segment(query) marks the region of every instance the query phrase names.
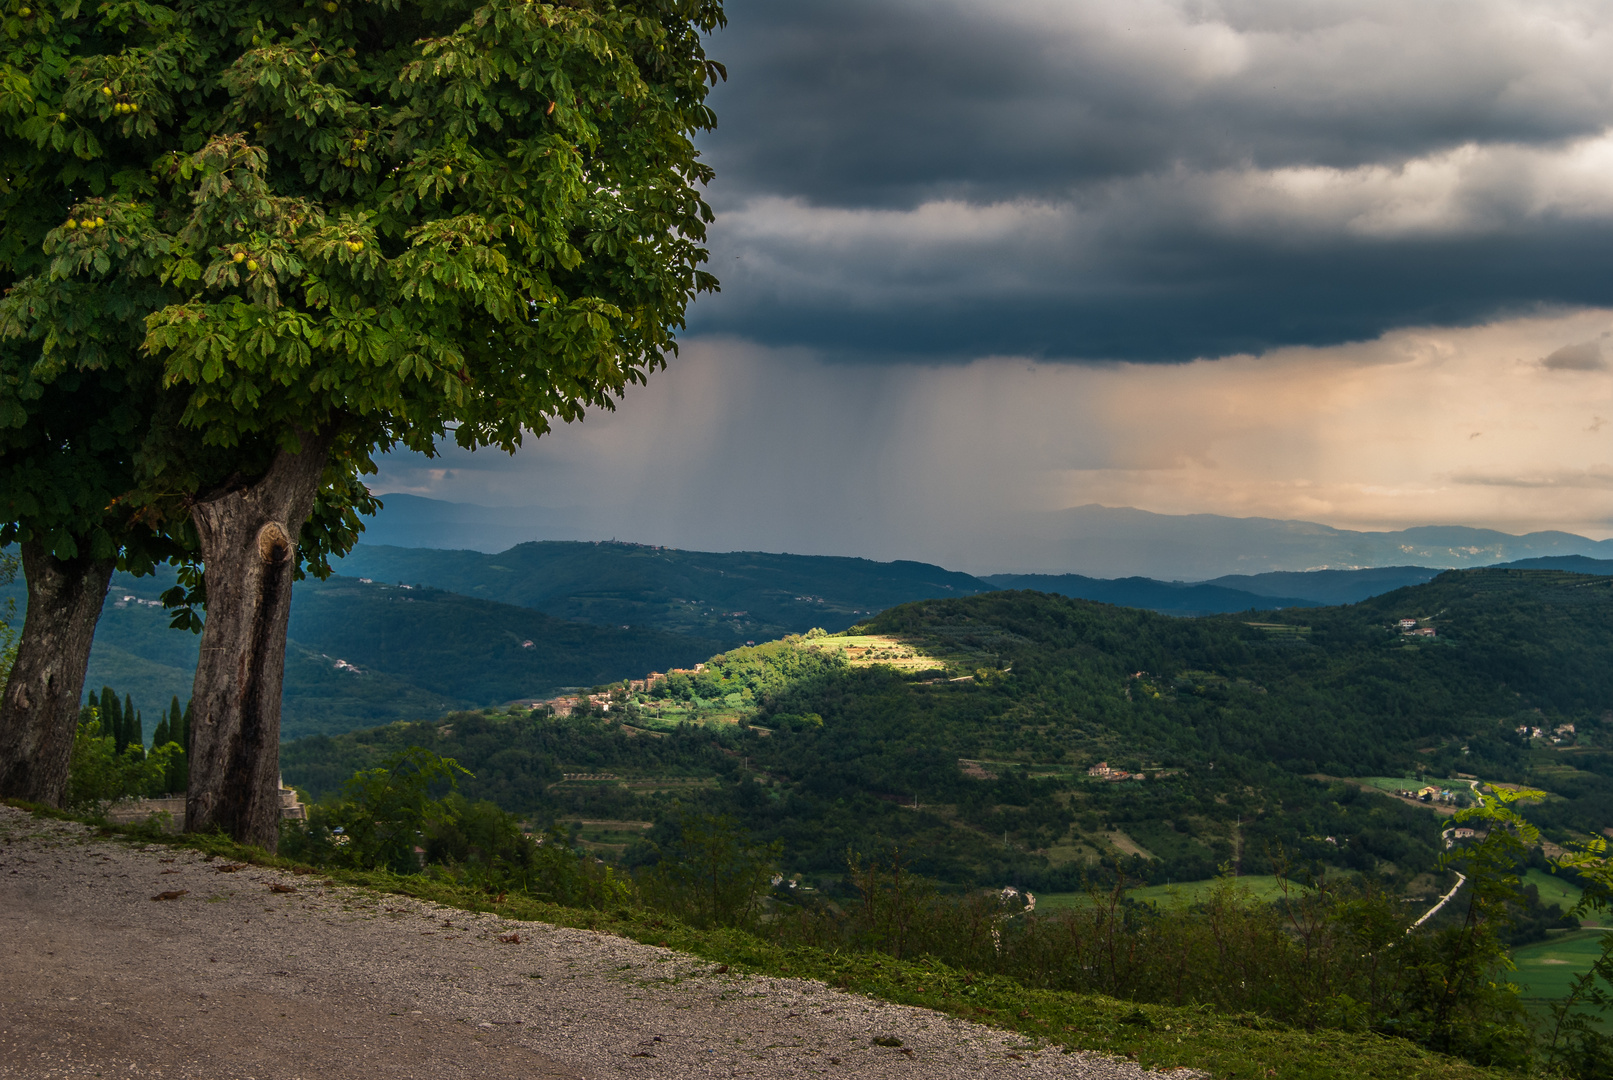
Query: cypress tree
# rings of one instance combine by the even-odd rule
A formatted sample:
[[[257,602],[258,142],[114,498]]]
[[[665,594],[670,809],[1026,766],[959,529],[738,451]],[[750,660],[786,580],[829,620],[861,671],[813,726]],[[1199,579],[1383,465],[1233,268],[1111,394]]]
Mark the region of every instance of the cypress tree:
[[[177,742],[183,749],[186,745],[183,735],[183,717],[177,695],[173,695],[168,712],[168,728],[170,741]]]
[[[132,721],[126,721],[129,746],[134,748],[138,756],[143,757],[145,749],[142,714],[138,711],[134,711]]]
[[[102,736],[109,737],[114,735],[115,726],[114,721],[117,702],[110,688],[104,685],[98,699],[94,702],[98,709]]]
[[[101,728],[103,736],[110,737],[114,740],[115,753],[121,754],[127,745],[125,737],[121,704],[110,687],[103,686],[100,703],[101,713]]]
[[[154,729],[151,743],[152,749],[156,750],[170,741],[170,730],[168,717],[166,713],[162,713]]]

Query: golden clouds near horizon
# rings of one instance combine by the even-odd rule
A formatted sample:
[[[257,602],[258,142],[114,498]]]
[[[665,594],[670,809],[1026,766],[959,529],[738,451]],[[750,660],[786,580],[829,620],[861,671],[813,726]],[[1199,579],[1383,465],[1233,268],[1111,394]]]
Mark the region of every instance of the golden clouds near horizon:
[[[409,491],[458,502],[551,508],[574,534],[698,548],[844,553],[984,566],[1026,514],[1093,502],[1155,511],[1308,520],[1345,528],[1392,529],[1424,524],[1465,524],[1521,532],[1557,527],[1602,539],[1613,533],[1613,337],[1613,310],[1583,310],[1520,318],[1464,329],[1406,328],[1369,342],[1173,364],[1074,364],[999,357],[962,364],[855,364],[827,362],[805,349],[776,350],[737,339],[692,338],[669,367],[611,411],[559,429],[512,458],[447,450],[437,461],[397,454],[383,461],[378,491]]]
[[[1606,537],[1613,521],[1613,339],[1613,311],[1587,311],[1458,329],[1399,330],[1370,343],[1203,361],[1172,369],[1135,365],[1066,375],[1077,380],[1090,421],[1103,425],[1115,458],[1101,468],[1071,467],[1053,486],[1059,503],[1103,502],[1169,513],[1200,512],[1314,520],[1341,527],[1380,529],[1431,523],[1479,524],[1515,532],[1554,527]]]

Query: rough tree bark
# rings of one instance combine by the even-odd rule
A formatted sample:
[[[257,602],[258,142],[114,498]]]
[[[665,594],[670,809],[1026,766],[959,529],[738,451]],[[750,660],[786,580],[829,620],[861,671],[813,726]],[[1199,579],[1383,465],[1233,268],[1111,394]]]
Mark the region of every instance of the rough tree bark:
[[[186,806],[187,831],[221,830],[239,841],[274,850],[279,836],[278,752],[285,645],[298,537],[314,503],[331,442],[327,435],[303,433],[299,453],[278,452],[268,472],[256,482],[198,502],[191,508],[203,559],[207,609],[193,691],[193,711],[188,740],[189,778]]]
[[[29,601],[11,675],[0,701],[0,795],[59,807],[66,790],[70,758],[91,646],[115,562],[82,558],[60,561],[32,540],[20,545]]]

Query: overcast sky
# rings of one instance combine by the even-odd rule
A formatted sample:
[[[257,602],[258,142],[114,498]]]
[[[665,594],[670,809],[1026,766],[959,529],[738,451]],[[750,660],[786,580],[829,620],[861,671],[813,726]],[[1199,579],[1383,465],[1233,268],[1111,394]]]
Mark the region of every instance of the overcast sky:
[[[589,527],[655,543],[893,556],[933,549],[940,533],[959,551],[1015,515],[1093,502],[1156,510],[1297,518],[1365,529],[1443,523],[1613,533],[1613,376],[1602,348],[1613,326],[1613,14],[1601,3],[1062,0],[730,0],[730,25],[709,43],[731,77],[712,99],[722,126],[702,143],[716,171],[712,265],[724,291],[695,305],[683,355],[619,407],[532,445],[512,460],[490,453],[389,459],[377,486],[459,501],[562,507]]]

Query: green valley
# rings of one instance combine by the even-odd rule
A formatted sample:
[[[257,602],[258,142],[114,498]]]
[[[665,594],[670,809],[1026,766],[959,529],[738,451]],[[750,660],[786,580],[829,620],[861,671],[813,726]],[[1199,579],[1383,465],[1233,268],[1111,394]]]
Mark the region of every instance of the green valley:
[[[416,743],[457,759],[475,774],[464,789],[536,820],[660,820],[674,801],[735,814],[760,837],[782,841],[788,870],[827,885],[843,873],[847,848],[901,844],[923,872],[960,886],[1008,881],[1063,893],[1107,863],[1149,884],[1207,879],[1223,865],[1249,875],[1284,867],[1391,878],[1414,896],[1430,892],[1443,821],[1428,805],[1375,790],[1430,782],[1465,800],[1463,775],[1545,786],[1553,798],[1526,811],[1558,843],[1601,829],[1613,790],[1613,679],[1595,659],[1613,645],[1613,579],[1546,571],[1465,570],[1351,606],[1186,620],[1037,593],[1007,592],[897,606],[839,636],[799,636],[713,656],[702,671],[673,676],[652,687],[618,685],[612,695],[563,717],[523,708],[469,713],[287,745],[286,776],[317,796],[399,748]]]

